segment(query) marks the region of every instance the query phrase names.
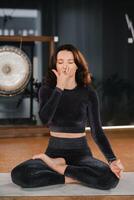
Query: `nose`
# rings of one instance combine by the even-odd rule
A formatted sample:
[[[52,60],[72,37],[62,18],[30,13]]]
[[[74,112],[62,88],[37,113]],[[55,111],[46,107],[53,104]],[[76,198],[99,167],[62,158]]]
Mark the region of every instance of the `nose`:
[[[67,64],[64,64],[63,69],[66,69],[67,68]]]

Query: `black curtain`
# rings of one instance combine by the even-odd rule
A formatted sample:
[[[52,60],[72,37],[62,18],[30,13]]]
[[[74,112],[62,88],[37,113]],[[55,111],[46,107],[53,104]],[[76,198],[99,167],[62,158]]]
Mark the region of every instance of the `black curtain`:
[[[89,64],[89,67],[92,73],[100,80],[102,76],[102,0],[70,0],[72,1],[64,0],[59,0],[55,1],[53,0],[49,0],[49,2],[44,4],[42,11],[42,19],[43,35],[55,35],[59,37],[59,41],[57,45],[65,44],[66,43],[70,43],[74,45],[82,51],[86,58]]]

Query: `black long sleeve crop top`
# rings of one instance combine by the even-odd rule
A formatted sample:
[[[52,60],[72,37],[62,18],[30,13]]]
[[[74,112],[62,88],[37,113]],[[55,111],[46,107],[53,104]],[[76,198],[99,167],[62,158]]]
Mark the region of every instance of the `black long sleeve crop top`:
[[[90,126],[91,130],[91,134],[94,140],[108,161],[108,162],[112,161],[116,159],[116,157],[113,152],[110,144],[102,128],[100,117],[99,105],[99,101],[97,93],[95,89],[90,85],[81,87],[77,86],[73,89],[67,89],[61,90],[59,87],[51,88],[45,85],[42,85],[39,90],[39,106],[40,104],[39,112],[39,116],[42,122],[49,127],[50,131],[60,132],[73,133],[77,133],[84,132],[87,125],[87,122]]]

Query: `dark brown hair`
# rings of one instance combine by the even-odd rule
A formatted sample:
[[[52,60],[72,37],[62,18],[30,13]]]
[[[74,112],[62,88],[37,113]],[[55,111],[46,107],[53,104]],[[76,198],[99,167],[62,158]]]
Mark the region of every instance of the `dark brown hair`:
[[[89,72],[88,65],[86,61],[86,60],[83,55],[77,48],[70,44],[65,44],[63,45],[58,47],[56,51],[54,53],[51,59],[49,67],[46,75],[43,80],[44,84],[46,84],[51,87],[55,87],[57,82],[57,78],[52,69],[56,69],[57,56],[58,52],[63,51],[61,50],[66,50],[72,52],[74,57],[74,61],[78,68],[75,75],[76,83],[77,81],[78,86],[82,86],[89,85],[91,82],[91,76]]]

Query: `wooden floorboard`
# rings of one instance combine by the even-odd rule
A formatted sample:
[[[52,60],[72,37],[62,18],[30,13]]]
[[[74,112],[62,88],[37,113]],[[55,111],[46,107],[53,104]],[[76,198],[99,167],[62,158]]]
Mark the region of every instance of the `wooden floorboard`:
[[[17,125],[13,126],[9,125],[2,125],[4,126],[0,126],[0,138],[13,138],[20,137],[18,138],[22,137],[39,136],[49,135],[49,129],[45,126],[37,125],[39,126],[23,125]]]
[[[29,159],[35,154],[44,152],[47,146],[49,138],[49,134],[46,130],[46,134],[42,135],[38,134],[31,137],[26,135],[27,131],[27,129],[22,130],[20,128],[12,130],[14,131],[14,136],[12,139],[11,137],[5,138],[7,137],[0,138],[0,172],[10,172],[13,167],[22,162],[28,159]],[[123,163],[125,167],[125,171],[128,172],[134,171],[134,131],[125,131],[117,130],[113,132],[109,131],[105,131],[108,138],[116,155],[120,158]],[[134,196],[64,196],[41,196],[33,197],[35,196],[30,197],[22,196],[12,196],[8,197],[8,190],[7,192],[7,196],[5,197],[0,196],[0,200],[55,200],[134,200]],[[97,146],[94,142],[89,133],[87,133],[87,137],[88,143],[95,157],[96,157],[104,161],[106,161],[103,155],[100,151]],[[18,137],[18,130],[21,130],[21,132],[25,132],[25,136],[23,137]],[[44,133],[42,128],[41,133]],[[10,135],[11,133],[12,132],[7,133]],[[16,133],[17,137],[14,137]],[[40,130],[38,129],[39,133],[40,133]]]
[[[44,152],[47,146],[49,138],[49,136],[45,135],[47,136],[30,137],[26,137],[18,138],[20,137],[14,138],[0,138],[0,164],[1,162],[0,168],[0,172],[10,172],[13,167],[19,163],[25,160],[29,159],[35,154]],[[113,149],[117,156],[118,157],[120,158],[123,163],[125,167],[125,171],[134,171],[134,150],[133,152],[134,146],[134,133],[120,132],[120,131],[116,133],[106,133],[107,136],[110,141],[111,144]],[[96,157],[105,161],[106,161],[103,155],[98,148],[91,137],[87,132],[87,137],[88,143],[95,157]],[[25,132],[27,131],[26,129]]]
[[[37,196],[39,197],[35,197],[31,196],[33,197],[0,197],[0,200],[134,200],[134,197],[132,196],[76,196],[60,197],[61,196],[55,197],[57,196],[52,197],[48,196],[42,197]]]

